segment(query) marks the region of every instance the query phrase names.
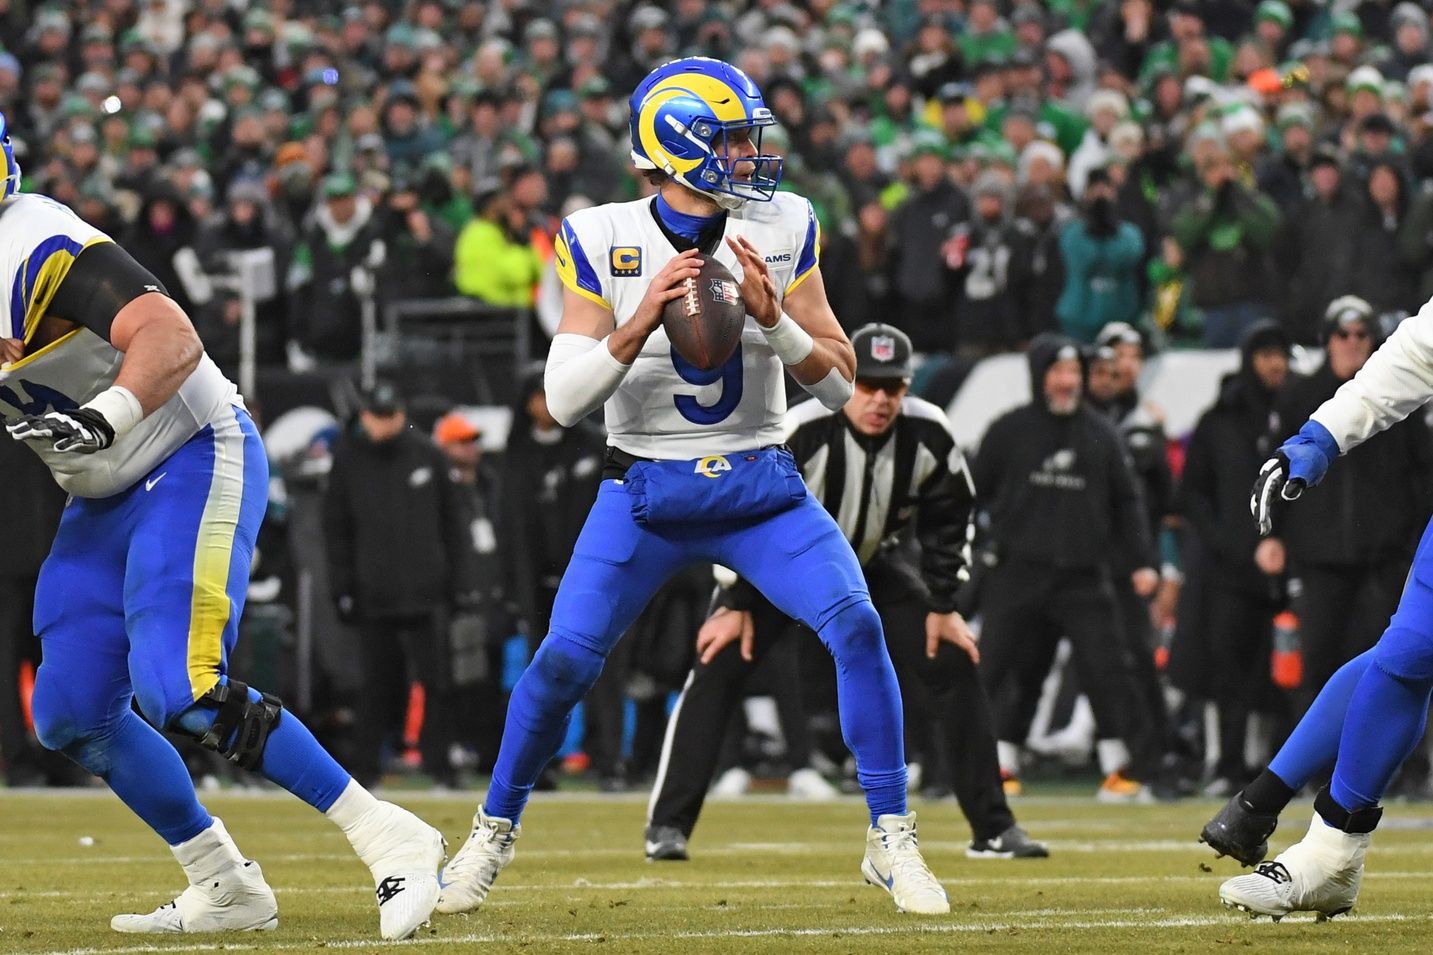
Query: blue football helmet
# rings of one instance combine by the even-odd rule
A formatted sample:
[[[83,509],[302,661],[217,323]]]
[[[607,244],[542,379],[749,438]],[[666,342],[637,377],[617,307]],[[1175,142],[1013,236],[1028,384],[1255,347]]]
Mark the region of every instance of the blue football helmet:
[[[0,154],[3,154],[4,170],[3,189],[0,189],[0,202],[20,191],[21,170],[14,154],[14,149],[10,134],[8,123],[4,115],[0,113]]]
[[[782,175],[783,157],[761,153],[761,129],[777,123],[754,82],[742,70],[719,60],[703,57],[685,57],[660,65],[645,78],[630,98],[632,158],[638,169],[659,169],[689,188],[704,194],[726,209],[739,208],[746,200],[769,201],[774,195]],[[733,161],[730,156],[730,133],[748,130],[757,156]],[[737,165],[750,174],[736,179]]]

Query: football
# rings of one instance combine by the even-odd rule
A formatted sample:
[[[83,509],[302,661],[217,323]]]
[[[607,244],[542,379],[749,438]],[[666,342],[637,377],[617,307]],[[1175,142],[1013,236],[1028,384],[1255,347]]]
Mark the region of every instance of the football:
[[[746,310],[737,280],[727,268],[711,256],[703,256],[699,276],[686,280],[686,294],[667,303],[663,315],[663,325],[674,349],[680,356],[700,370],[709,371],[719,367],[729,359],[739,344],[746,317]]]

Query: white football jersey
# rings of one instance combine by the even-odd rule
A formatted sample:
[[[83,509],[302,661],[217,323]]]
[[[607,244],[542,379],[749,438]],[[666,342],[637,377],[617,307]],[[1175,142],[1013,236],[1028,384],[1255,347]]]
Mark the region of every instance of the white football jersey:
[[[604,405],[609,443],[631,454],[652,459],[686,459],[745,450],[782,442],[786,403],[783,365],[750,315],[737,352],[722,368],[702,373],[674,352],[664,329],[654,330],[614,395]],[[655,219],[654,198],[582,209],[565,219],[554,249],[558,274],[569,289],[612,310],[618,326],[630,319],[646,294],[653,275],[678,253]],[[810,201],[790,193],[777,193],[770,202],[751,202],[727,214],[725,236],[743,236],[765,258],[780,298],[796,287],[816,269],[820,231]],[[724,240],[713,256],[741,281],[743,270]]]
[[[205,354],[175,396],[105,450],[92,454],[56,453],[46,443],[26,442],[39,453],[65,491],[81,497],[100,498],[114,495],[134,485],[209,423],[229,404],[243,406],[236,389]],[[51,199],[33,194],[17,194],[0,205],[0,337],[29,340],[77,256],[87,246],[112,240]],[[0,416],[33,415],[79,407],[113,384],[125,356],[97,334],[80,327],[0,369]]]

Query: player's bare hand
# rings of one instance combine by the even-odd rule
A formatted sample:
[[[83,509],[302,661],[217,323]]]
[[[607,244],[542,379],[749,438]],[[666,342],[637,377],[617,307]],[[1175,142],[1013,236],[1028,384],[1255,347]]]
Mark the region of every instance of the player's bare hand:
[[[1286,561],[1286,555],[1284,546],[1279,538],[1268,537],[1261,540],[1257,545],[1254,556],[1255,562],[1261,572],[1269,576],[1276,576],[1284,572]]]
[[[743,659],[749,662],[753,657],[754,630],[751,612],[721,607],[704,622],[697,635],[696,648],[701,662],[708,665],[725,647],[740,640],[740,652]]]
[[[1159,584],[1159,574],[1153,567],[1144,567],[1131,572],[1131,585],[1137,596],[1146,597],[1153,595]]]
[[[958,612],[940,613],[928,613],[926,620],[926,651],[928,658],[935,658],[941,642],[950,643],[965,652],[973,663],[979,664],[978,638]]]
[[[781,307],[774,284],[762,255],[743,236],[727,237],[727,244],[737,256],[743,272],[740,290],[748,313],[760,324],[769,328],[774,327],[781,318]]]
[[[0,364],[6,364],[17,362],[24,356],[24,343],[18,339],[0,338]]]
[[[689,249],[669,260],[654,276],[643,298],[630,320],[621,327],[642,332],[644,338],[661,324],[665,305],[685,294],[685,280],[698,277],[703,260],[697,249]]]

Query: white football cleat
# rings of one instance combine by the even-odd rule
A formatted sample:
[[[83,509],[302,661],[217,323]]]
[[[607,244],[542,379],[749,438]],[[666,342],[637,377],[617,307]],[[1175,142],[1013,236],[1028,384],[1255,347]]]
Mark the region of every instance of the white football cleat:
[[[733,767],[723,773],[717,780],[710,790],[710,796],[717,798],[734,798],[742,796],[748,792],[752,779],[751,774],[745,769],[738,767]]]
[[[840,798],[840,791],[813,768],[806,767],[793,771],[788,778],[788,796],[794,800],[815,801],[826,801]]]
[[[913,811],[903,815],[882,815],[868,831],[866,852],[862,865],[862,872],[867,882],[883,888],[890,893],[900,911],[921,914],[944,914],[950,911],[948,896],[923,859],[917,844],[915,815]]]
[[[275,929],[278,923],[278,910],[274,893],[265,881],[259,865],[243,857],[220,820],[216,816],[210,827],[187,841],[171,848],[191,883],[177,898],[148,914],[119,914],[111,920],[111,928],[116,932],[145,934],[198,933]]]
[[[377,801],[346,834],[356,852],[372,873],[380,916],[381,935],[386,941],[410,938],[431,916],[439,895],[439,872],[446,858],[446,843],[440,832],[406,809],[388,802]]]
[[[482,905],[499,874],[515,857],[514,843],[522,829],[507,819],[488,816],[480,805],[475,816],[471,835],[442,873],[440,894],[436,910],[445,914],[471,912]]]
[[[1294,911],[1315,911],[1320,921],[1349,912],[1355,903],[1363,875],[1365,855],[1371,839],[1371,833],[1350,834],[1331,827],[1315,812],[1307,835],[1270,862],[1261,863],[1254,873],[1229,879],[1220,886],[1220,900],[1227,907],[1247,912],[1252,917],[1266,915],[1277,921]]]

